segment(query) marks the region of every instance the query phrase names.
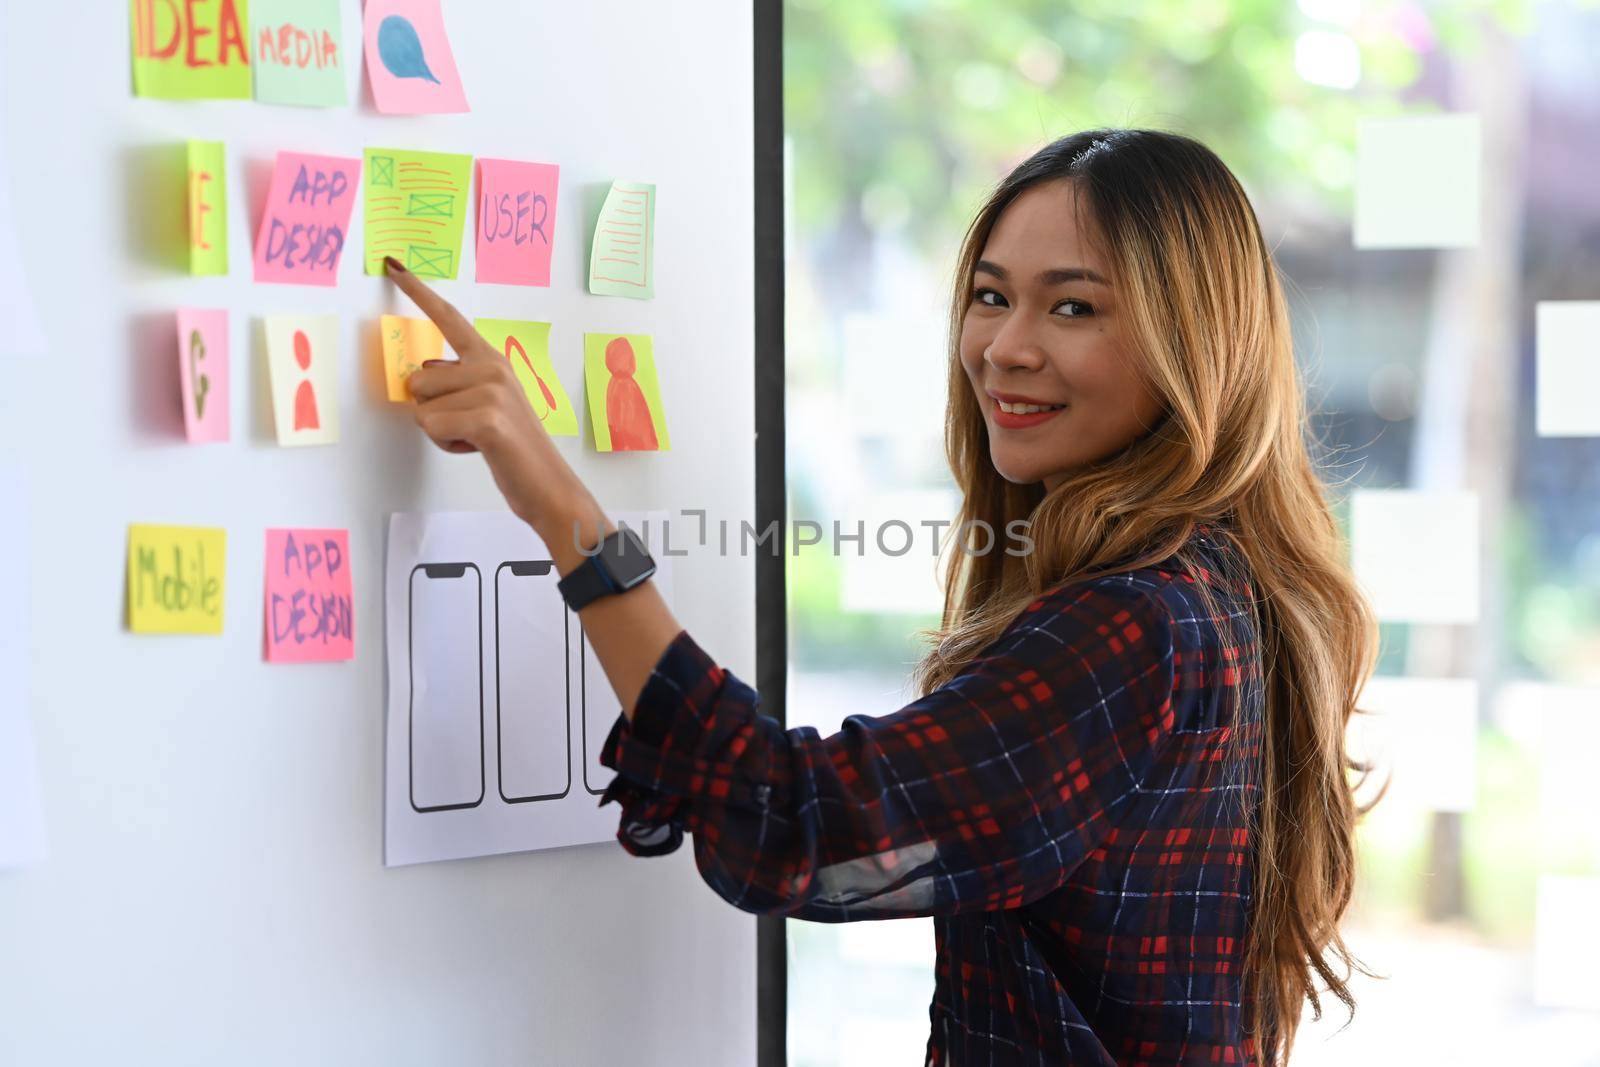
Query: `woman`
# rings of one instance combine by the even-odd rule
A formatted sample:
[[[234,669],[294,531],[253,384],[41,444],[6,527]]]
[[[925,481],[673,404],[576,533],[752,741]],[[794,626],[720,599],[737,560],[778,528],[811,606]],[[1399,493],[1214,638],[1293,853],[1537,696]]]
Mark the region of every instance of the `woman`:
[[[638,855],[673,851],[689,831],[703,878],[744,911],[827,921],[933,915],[938,963],[927,1064],[1275,1064],[1287,1058],[1306,1000],[1318,1009],[1318,982],[1349,1006],[1349,956],[1336,926],[1352,893],[1354,809],[1342,734],[1377,652],[1376,625],[1347,568],[1344,547],[1304,441],[1305,414],[1281,287],[1242,187],[1214,154],[1189,138],[1145,130],[1094,130],[1056,141],[1016,168],[981,209],[962,247],[953,301],[946,451],[963,496],[956,529],[1002,531],[1025,519],[1026,550],[977,534],[949,559],[944,623],[917,674],[919,699],[891,715],[850,717],[831,738],[758,715],[755,692],[718,666],[679,626],[649,581],[583,608],[583,622],[624,709],[605,747],[623,845]],[[612,526],[533,418],[509,368],[456,311],[392,263],[395,279],[443,329],[462,361],[427,367],[410,378],[419,424],[443,448],[482,451],[511,507],[537,529],[566,576]]]

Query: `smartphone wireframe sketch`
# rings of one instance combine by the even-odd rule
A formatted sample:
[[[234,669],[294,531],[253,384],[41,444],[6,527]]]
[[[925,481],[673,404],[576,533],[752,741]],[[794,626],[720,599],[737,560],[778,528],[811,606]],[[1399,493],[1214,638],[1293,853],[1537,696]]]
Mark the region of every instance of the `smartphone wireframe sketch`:
[[[419,563],[410,574],[408,654],[410,675],[409,732],[410,801],[414,810],[424,813],[477,807],[485,796],[484,727],[482,664],[483,647],[481,574],[474,563]]]
[[[583,742],[583,775],[585,788],[590,794],[600,795],[616,773],[600,763],[599,758],[605,741],[622,709],[605,673],[587,640],[586,632],[574,616],[579,636],[579,688]]]
[[[559,578],[551,559],[502,562],[495,572],[495,658],[498,791],[507,804],[558,799],[569,794],[571,783],[571,729],[566,605],[556,585]]]

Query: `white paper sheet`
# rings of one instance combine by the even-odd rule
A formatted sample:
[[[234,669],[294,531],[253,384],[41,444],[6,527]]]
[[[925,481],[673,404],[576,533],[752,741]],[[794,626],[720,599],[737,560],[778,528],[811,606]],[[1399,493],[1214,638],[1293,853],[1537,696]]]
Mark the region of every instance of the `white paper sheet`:
[[[1351,566],[1380,620],[1432,624],[1476,623],[1480,609],[1480,498],[1474,490],[1358,490],[1351,495]]]
[[[35,747],[28,714],[27,606],[28,602],[28,530],[27,483],[24,471],[14,466],[0,466],[0,564],[6,571],[4,595],[0,597],[0,868],[13,868],[42,862],[47,851]]]
[[[5,100],[5,73],[3,60],[0,56],[0,322],[5,325],[0,331],[0,355],[13,354],[39,356],[44,354],[45,342],[25,270],[27,261],[23,256],[15,227],[15,214],[10,181],[9,139],[4,130]]]
[[[608,841],[616,834],[619,808],[599,809],[598,798],[612,774],[598,762],[599,748],[622,710],[574,615],[561,600],[549,554],[531,527],[509,513],[395,513],[390,520],[386,569],[387,724],[386,728],[385,861],[388,866]],[[642,535],[658,564],[655,582],[671,603],[671,559],[662,549],[664,513],[619,512],[610,517]]]
[[[1600,436],[1600,409],[1592,400],[1600,391],[1600,301],[1541,301],[1536,303],[1536,434],[1545,437]]]
[[[1460,248],[1477,246],[1480,235],[1482,153],[1479,116],[1473,113],[1369,118],[1358,122],[1353,244],[1362,249],[1427,248]]]

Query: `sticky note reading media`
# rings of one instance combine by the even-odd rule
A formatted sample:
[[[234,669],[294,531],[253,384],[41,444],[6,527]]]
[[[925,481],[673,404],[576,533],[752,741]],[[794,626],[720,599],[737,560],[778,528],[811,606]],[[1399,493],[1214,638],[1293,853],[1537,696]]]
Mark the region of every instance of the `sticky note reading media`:
[[[250,99],[252,87],[248,53],[249,27],[245,0],[130,0],[134,95],[167,99]]]
[[[428,319],[383,314],[380,320],[384,364],[388,399],[393,402],[405,402],[412,399],[405,380],[427,360],[443,358],[444,338],[436,326]]]
[[[577,415],[549,357],[549,323],[496,319],[478,319],[473,323],[480,334],[509,360],[532,409],[552,436],[579,436]]]
[[[188,240],[190,273],[196,275],[223,275],[228,274],[227,209],[224,143],[190,140],[187,147]]]
[[[192,443],[226,442],[229,438],[230,418],[229,404],[230,356],[228,313],[225,309],[180,309],[177,314],[180,391],[187,440]]]
[[[134,524],[129,527],[127,574],[127,622],[130,630],[137,633],[176,633],[219,634],[223,632],[226,530],[218,528]]]
[[[393,114],[415,114],[464,112],[469,109],[444,25],[439,0],[366,0],[363,11],[365,66],[378,111]]]
[[[589,291],[594,294],[624,296],[640,299],[653,298],[653,265],[655,189],[654,184],[614,181],[607,196],[597,223],[591,250],[589,273]]]
[[[337,283],[337,271],[354,202],[361,163],[360,159],[279,152],[255,245],[254,275],[257,282],[276,282],[331,287]]]
[[[339,0],[253,0],[255,97],[260,102],[306,106],[340,106],[347,102],[346,78],[342,42],[342,19]]]
[[[384,275],[383,257],[392,255],[413,273],[426,278],[456,278],[465,220],[471,208],[467,193],[473,157],[466,155],[369,148],[365,155],[365,259],[367,275]]]
[[[552,164],[528,163],[496,159],[478,159],[477,205],[476,281],[533,286],[549,286],[550,272],[560,167]]]
[[[266,534],[265,567],[265,611],[266,659],[270,662],[304,662],[346,660],[354,658],[353,600],[347,529],[269,529]]]
[[[639,334],[585,334],[585,381],[591,424],[597,451],[665,451],[670,447],[658,383],[651,336]]]

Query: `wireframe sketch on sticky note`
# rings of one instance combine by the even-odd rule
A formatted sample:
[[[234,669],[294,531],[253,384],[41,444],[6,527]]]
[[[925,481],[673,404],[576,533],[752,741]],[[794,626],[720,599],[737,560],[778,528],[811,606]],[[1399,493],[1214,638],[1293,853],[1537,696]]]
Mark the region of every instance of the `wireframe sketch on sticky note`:
[[[549,358],[549,323],[499,319],[478,319],[473,323],[481,335],[509,360],[530,405],[551,436],[579,436],[578,416]]]
[[[388,399],[393,402],[406,402],[412,398],[405,380],[426,361],[443,358],[444,338],[438,328],[428,319],[383,314],[380,320],[380,328]]]
[[[365,203],[366,273],[382,276],[384,256],[393,256],[415,275],[432,278],[453,278],[457,277],[464,224],[471,205],[467,194],[473,157],[467,155],[370,148],[366,152]]]
[[[585,381],[591,424],[597,451],[664,451],[670,448],[650,336],[641,334],[585,334]]]
[[[226,442],[230,437],[230,343],[227,309],[180,309],[176,315],[178,333],[180,394],[187,440],[192,443]]]
[[[655,201],[655,185],[646,183],[614,181],[604,203],[596,226],[589,267],[589,291],[594,294],[625,296],[640,299],[654,298],[653,225]]]
[[[307,445],[333,443],[339,440],[339,408],[337,390],[337,315],[267,315],[264,324],[276,432],[279,445]]]
[[[126,599],[128,628],[135,633],[177,633],[218,634],[223,633],[226,531],[220,528],[135,524],[129,526]]]
[[[187,145],[188,242],[190,273],[196,275],[225,275],[228,271],[227,214],[225,148],[222,142],[190,140]]]

